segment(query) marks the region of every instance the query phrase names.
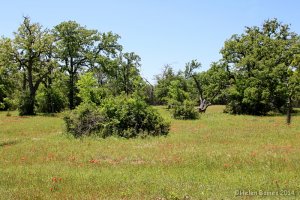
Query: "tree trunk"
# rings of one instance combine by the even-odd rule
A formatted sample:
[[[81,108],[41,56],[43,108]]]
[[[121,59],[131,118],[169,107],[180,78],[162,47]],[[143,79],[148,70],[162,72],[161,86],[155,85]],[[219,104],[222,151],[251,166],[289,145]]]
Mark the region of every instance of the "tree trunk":
[[[74,107],[74,74],[72,73],[70,74],[69,83],[69,96],[68,94],[69,100],[69,107],[70,109],[74,109],[75,105]]]
[[[28,111],[23,114],[25,115],[35,115],[34,109],[35,105],[35,98],[36,90],[34,86],[32,74],[32,65],[31,62],[27,70],[28,72],[28,79],[29,93],[29,97],[26,111]]]
[[[70,75],[69,80],[69,96],[68,94],[69,100],[69,107],[70,109],[74,109],[75,108],[74,99],[75,89],[75,85],[74,81],[75,75],[74,68],[73,59],[71,56],[70,61],[70,66],[69,77]]]
[[[52,83],[52,69],[49,69],[48,72],[49,75],[47,79],[47,86],[46,86],[48,98],[49,102],[48,106],[50,106],[46,109],[48,109],[48,112],[53,113],[54,113],[54,104],[53,100],[52,96],[53,98]]]
[[[198,111],[201,113],[205,113],[207,108],[207,107],[211,105],[212,104],[204,99],[200,98],[200,104],[198,108]]]
[[[27,87],[26,86],[27,81],[26,78],[26,73],[23,73],[23,80],[22,87],[23,91],[25,91]]]
[[[290,96],[288,97],[287,108],[287,123],[289,126],[291,122],[291,118],[292,106],[292,101]]]
[[[34,106],[35,108],[35,91],[33,94],[30,90],[29,102],[28,103],[27,111],[26,115],[35,115]]]

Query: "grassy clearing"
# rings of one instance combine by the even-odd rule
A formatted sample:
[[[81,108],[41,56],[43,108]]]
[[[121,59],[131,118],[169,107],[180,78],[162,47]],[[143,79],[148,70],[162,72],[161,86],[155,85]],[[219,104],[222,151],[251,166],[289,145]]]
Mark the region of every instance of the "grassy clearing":
[[[111,137],[106,139],[92,138],[75,139],[63,134],[64,126],[62,119],[58,116],[17,117],[15,112],[8,118],[5,112],[0,112],[0,199],[185,199],[249,199],[262,198],[262,196],[235,197],[235,190],[268,191],[279,191],[284,190],[295,191],[296,196],[265,196],[264,199],[299,199],[300,185],[300,116],[293,117],[292,126],[285,125],[285,116],[256,117],[252,116],[235,116],[222,113],[223,106],[213,106],[198,120],[193,121],[185,120],[171,120],[170,115],[164,107],[158,107],[160,112],[171,121],[171,131],[167,137],[161,137],[141,139],[123,139]]]

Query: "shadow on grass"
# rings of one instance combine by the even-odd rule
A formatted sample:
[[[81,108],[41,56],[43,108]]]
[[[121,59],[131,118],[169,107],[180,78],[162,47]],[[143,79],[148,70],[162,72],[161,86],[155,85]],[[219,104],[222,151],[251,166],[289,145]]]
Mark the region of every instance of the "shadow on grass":
[[[40,116],[49,117],[56,117],[57,115],[57,113],[37,113],[36,116]]]
[[[35,113],[37,114],[33,116],[49,117],[59,117],[63,116],[64,112],[59,112],[57,113]]]
[[[266,114],[268,115],[265,116],[272,116],[270,117],[277,116],[286,116],[286,113],[272,112],[272,111]],[[300,108],[295,108],[293,109],[291,114],[293,115],[291,116],[300,116]]]
[[[10,141],[0,141],[0,147],[8,146],[13,145],[14,145],[20,142],[21,141],[16,140],[12,140]]]

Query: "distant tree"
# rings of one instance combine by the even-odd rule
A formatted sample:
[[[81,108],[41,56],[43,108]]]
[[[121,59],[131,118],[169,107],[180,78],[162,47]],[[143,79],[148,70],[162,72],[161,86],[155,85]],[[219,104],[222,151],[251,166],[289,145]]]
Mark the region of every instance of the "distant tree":
[[[168,104],[168,108],[171,109],[174,118],[179,119],[196,119],[200,116],[199,115],[195,108],[195,101],[191,98],[191,94],[189,90],[188,82],[185,78],[181,72],[178,72],[177,79],[170,82],[170,84],[168,87],[168,94],[166,98]]]
[[[263,115],[272,110],[276,110],[282,112],[286,111],[290,112],[292,103],[290,103],[296,93],[299,84],[296,80],[298,76],[299,67],[293,64],[295,54],[298,50],[293,49],[298,40],[298,36],[294,33],[290,31],[290,26],[280,23],[275,19],[265,21],[262,27],[246,27],[245,33],[238,35],[234,35],[226,42],[224,47],[221,51],[223,56],[223,60],[227,66],[227,70],[231,78],[230,86],[227,91],[228,99],[227,111],[231,113],[242,114],[246,114]]]
[[[291,115],[293,108],[293,103],[297,104],[297,102],[300,102],[300,39],[299,36],[294,46],[291,47],[291,51],[293,56],[291,65],[288,69],[288,78],[284,80],[287,88],[288,94],[287,93],[288,98],[287,103],[287,124],[291,124]]]
[[[198,108],[199,112],[205,112],[208,106],[209,106],[218,98],[223,94],[223,91],[226,87],[228,80],[228,75],[225,70],[222,64],[217,63],[213,63],[208,71],[204,72],[196,72],[195,70],[201,67],[201,63],[200,63],[195,60],[193,60],[185,65],[185,75],[186,79],[192,79],[194,88],[196,89],[198,95],[199,101],[199,106]]]
[[[59,70],[57,68],[51,72],[47,78],[47,79],[42,82],[43,83],[39,88],[37,92],[37,110],[38,112],[47,113],[53,113],[60,112],[65,108],[68,106],[68,100],[67,95],[66,95],[68,91],[67,82],[67,76]]]
[[[151,83],[145,78],[144,79],[144,84],[145,82],[144,87],[145,99],[147,103],[151,105],[155,105],[156,104],[154,90],[154,85]]]
[[[81,26],[77,23],[73,21],[69,21],[67,22],[63,22],[58,25],[54,27],[54,34],[56,38],[56,50],[55,54],[56,58],[60,60],[60,65],[63,71],[67,72],[69,79],[69,86],[68,84],[69,91],[68,95],[69,103],[69,108],[73,109],[77,103],[75,102],[76,92],[77,92],[75,83],[76,83],[78,78],[78,74],[82,71],[84,67],[88,67],[89,63],[88,57],[95,49],[95,43],[99,40],[99,36],[96,30],[89,30]]]
[[[98,106],[101,104],[101,101],[109,96],[109,92],[106,87],[103,86],[98,84],[94,74],[92,72],[88,72],[82,75],[81,75],[76,85],[79,90],[78,96],[79,96],[82,101],[82,103],[91,104]]]
[[[74,21],[69,21],[67,22],[63,22],[58,25],[54,27],[54,34],[56,37],[56,58],[59,58],[61,69],[68,74],[69,78],[69,92],[68,96],[69,100],[69,108],[72,109],[78,104],[78,100],[76,100],[76,95],[78,91],[76,87],[76,83],[78,79],[78,75],[83,72],[87,70],[91,70],[95,73],[97,73],[101,82],[101,74],[105,76],[110,70],[110,61],[112,54],[114,57],[117,53],[117,51],[122,49],[122,46],[117,43],[119,36],[114,34],[110,32],[102,34],[95,30],[90,30],[82,26]]]
[[[1,38],[0,41],[0,108],[1,110],[5,110],[9,109],[14,105],[11,105],[14,100],[13,96],[15,92],[16,89],[18,89],[18,78],[17,69],[16,65],[12,62],[11,61],[13,58],[11,53],[12,51],[12,41],[8,38]]]
[[[36,97],[36,93],[41,82],[49,75],[49,71],[54,67],[51,58],[52,55],[53,37],[48,30],[43,30],[41,25],[37,23],[31,23],[29,17],[24,17],[24,21],[20,26],[18,30],[14,35],[14,38],[11,42],[11,51],[8,56],[13,64],[17,66],[20,72],[23,76],[23,87],[22,96],[19,107],[20,115],[31,115],[36,114],[34,110],[36,102],[35,97]]]
[[[173,81],[177,79],[177,75],[175,73],[173,69],[170,65],[165,65],[161,74],[155,76],[156,82],[154,89],[154,93],[156,101],[159,104],[166,104],[169,91],[169,87],[172,80]]]
[[[168,105],[172,107],[173,106],[179,103],[180,104],[184,102],[185,100],[190,99],[190,95],[187,87],[187,83],[183,78],[180,80],[175,80],[171,81],[169,86],[167,87],[169,88],[168,93],[167,99],[168,103]]]
[[[122,92],[123,90],[127,95],[133,92],[135,88],[141,81],[139,70],[141,60],[139,56],[132,52],[130,53],[125,53],[122,58],[121,56],[120,65],[118,71],[118,82],[119,86]]]

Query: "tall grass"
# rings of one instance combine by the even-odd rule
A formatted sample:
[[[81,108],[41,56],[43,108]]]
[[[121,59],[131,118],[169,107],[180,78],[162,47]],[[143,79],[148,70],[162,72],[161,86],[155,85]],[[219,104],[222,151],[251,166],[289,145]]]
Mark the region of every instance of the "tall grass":
[[[253,199],[263,197],[267,199],[297,199],[300,188],[300,116],[294,116],[291,126],[286,125],[284,116],[257,117],[251,116],[235,116],[222,113],[223,106],[213,106],[208,108],[207,113],[201,115],[200,120],[172,120],[169,112],[163,107],[156,107],[164,117],[171,121],[171,131],[167,137],[157,137],[142,139],[124,139],[112,137],[106,139],[92,138],[75,139],[65,134],[63,121],[60,116],[50,116],[18,117],[13,111],[9,117],[4,112],[0,113],[0,199],[242,199]],[[236,196],[236,190],[249,191],[289,191],[291,196],[240,196]]]

